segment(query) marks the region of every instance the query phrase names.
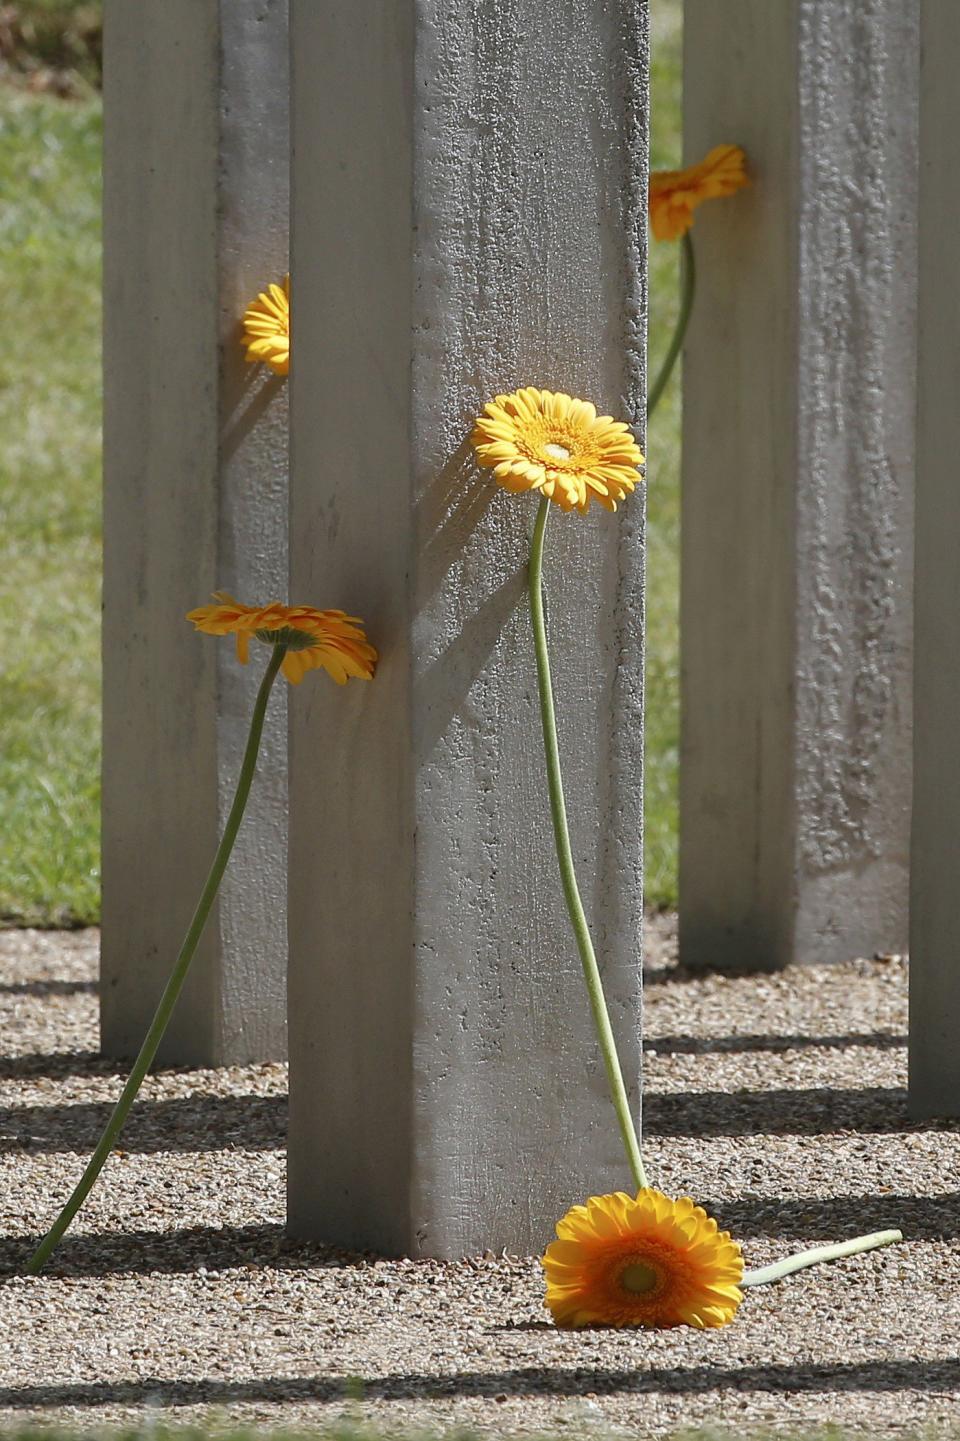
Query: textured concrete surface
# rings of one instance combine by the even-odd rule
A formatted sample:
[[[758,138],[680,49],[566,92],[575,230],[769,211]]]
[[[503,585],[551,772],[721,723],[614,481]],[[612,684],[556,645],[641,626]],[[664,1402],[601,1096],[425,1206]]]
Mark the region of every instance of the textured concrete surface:
[[[528,1249],[569,1189],[607,1183],[621,1168],[556,870],[545,787],[524,570],[536,501],[500,492],[472,461],[466,442],[474,414],[487,397],[525,383],[572,391],[639,425],[644,410],[646,6],[633,0],[519,7],[510,0],[395,5],[394,0],[293,1],[293,246],[298,355],[292,393],[292,590],[304,602],[342,606],[364,617],[383,658],[374,684],[337,691],[320,676],[291,700],[290,1223],[295,1233],[416,1255],[451,1256],[480,1247]],[[617,514],[551,518],[545,572],[573,844],[634,1102],[638,1106],[642,712],[642,502],[636,496]],[[571,1118],[571,1093],[588,1097]]]
[[[230,642],[196,635],[183,616],[220,587],[250,602],[287,598],[287,426],[285,382],[245,363],[239,342],[241,313],[254,294],[287,271],[288,169],[288,44],[286,0],[108,0],[105,21],[105,449],[103,908],[102,1044],[109,1055],[135,1053],[190,920],[232,796],[266,649],[238,667]],[[271,702],[258,775],[231,865],[164,1050],[168,1060],[215,1064],[282,1056],[285,1048],[286,695],[282,685]]]
[[[960,873],[960,768],[957,739],[960,729],[960,565],[960,492],[957,485],[957,458],[960,447],[957,378],[960,373],[960,301],[955,274],[958,235],[954,200],[960,185],[960,157],[950,137],[956,100],[955,59],[960,50],[960,11],[947,0],[930,0],[921,7],[922,41],[920,144],[918,391],[916,527],[913,864],[911,879],[910,1100],[917,1115],[960,1115],[960,1048],[956,1031],[960,1008],[960,928],[957,905],[957,878]]]
[[[685,32],[686,154],[691,161],[722,140],[745,146],[754,183],[751,191],[701,209],[694,230],[700,282],[685,358],[682,596],[681,954],[688,964],[774,966],[904,949],[906,943],[910,796],[912,504],[915,373],[915,226],[918,27],[916,8],[891,0],[787,0],[773,7],[764,0],[695,0]]]

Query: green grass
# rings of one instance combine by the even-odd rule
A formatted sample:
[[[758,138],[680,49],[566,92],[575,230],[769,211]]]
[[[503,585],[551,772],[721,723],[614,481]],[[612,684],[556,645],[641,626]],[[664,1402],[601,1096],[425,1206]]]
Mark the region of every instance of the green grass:
[[[645,787],[645,892],[648,905],[675,907],[677,899],[677,798],[679,743],[678,614],[680,493],[679,484],[680,434],[680,390],[678,369],[660,400],[648,431],[647,502],[648,507]],[[678,0],[652,0],[651,168],[677,168],[681,157],[681,6]],[[649,374],[654,377],[677,318],[679,245],[650,241],[650,271]]]
[[[90,923],[99,912],[99,850],[100,366],[100,101],[70,103],[0,87],[0,193],[18,198],[0,208],[0,283],[6,319],[6,342],[0,351],[0,514],[3,518],[0,576],[0,765],[0,918],[46,924]]]
[[[8,339],[0,355],[0,512],[4,523],[0,578],[0,623],[5,640],[0,670],[0,921],[51,925],[94,922],[98,919],[100,454],[99,284],[100,272],[100,119],[98,98],[64,101],[0,85],[0,191],[8,200],[0,210],[0,275]],[[646,889],[650,904],[675,905],[678,741],[677,622],[679,495],[679,388],[675,380],[661,400],[649,437],[649,511],[646,790]],[[675,166],[680,157],[680,0],[653,0],[653,166]],[[654,373],[676,318],[678,246],[653,243],[651,249],[650,369]],[[71,19],[97,13],[86,0],[19,0],[22,25],[51,21],[57,34],[69,35]]]

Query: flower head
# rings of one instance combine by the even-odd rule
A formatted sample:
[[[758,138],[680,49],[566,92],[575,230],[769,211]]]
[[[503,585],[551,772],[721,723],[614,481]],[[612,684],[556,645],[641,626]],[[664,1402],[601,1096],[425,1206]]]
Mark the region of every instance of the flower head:
[[[556,1225],[557,1239],[548,1246],[542,1261],[547,1283],[546,1304],[558,1326],[572,1328],[594,1325],[663,1328],[685,1324],[700,1328],[728,1325],[741,1302],[742,1256],[740,1248],[689,1196],[673,1201],[655,1189],[645,1188],[634,1199],[622,1192],[590,1198],[585,1205],[574,1205]]]
[[[248,306],[243,317],[243,342],[246,346],[246,360],[251,363],[262,362],[278,374],[286,376],[289,372],[290,352],[289,274],[280,285],[273,283]]]
[[[586,512],[592,500],[611,511],[616,510],[617,502],[632,491],[640,478],[638,468],[645,460],[627,425],[608,416],[598,416],[594,404],[562,394],[528,387],[490,401],[476,421],[470,440],[482,465],[492,468],[497,482],[509,491],[538,491],[567,511]]]
[[[728,196],[750,183],[745,171],[746,154],[739,146],[721,145],[712,149],[701,163],[682,170],[652,172],[649,178],[649,214],[654,237],[658,240],[679,239],[693,224],[693,212],[704,200]]]
[[[250,635],[267,644],[283,643],[287,648],[281,668],[288,681],[297,685],[309,669],[324,668],[338,684],[345,684],[349,678],[372,679],[378,654],[367,641],[358,619],[338,610],[320,611],[307,607],[288,607],[276,602],[261,608],[245,606],[225,592],[215,592],[214,597],[218,604],[194,609],[186,617],[200,631],[215,635],[235,634],[238,659],[247,664]]]

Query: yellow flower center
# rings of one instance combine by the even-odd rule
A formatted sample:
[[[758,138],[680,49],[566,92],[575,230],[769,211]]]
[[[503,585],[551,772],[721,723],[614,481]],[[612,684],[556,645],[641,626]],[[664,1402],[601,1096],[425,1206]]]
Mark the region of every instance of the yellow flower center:
[[[554,442],[548,442],[543,447],[545,454],[553,459],[561,461],[566,461],[570,459],[571,453],[566,447]]]
[[[645,1263],[636,1261],[629,1264],[621,1271],[618,1279],[621,1286],[630,1293],[640,1295],[646,1295],[656,1289],[660,1278],[656,1269]]]

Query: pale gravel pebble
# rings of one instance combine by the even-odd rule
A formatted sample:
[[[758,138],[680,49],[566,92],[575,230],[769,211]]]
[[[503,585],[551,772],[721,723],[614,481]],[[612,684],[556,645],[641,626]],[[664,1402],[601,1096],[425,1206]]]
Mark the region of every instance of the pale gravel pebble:
[[[905,1115],[906,962],[900,957],[762,976],[690,976],[676,969],[673,918],[654,918],[649,926],[646,1031],[646,1145],[650,1172],[667,1192],[692,1192],[743,1240],[749,1264],[856,1232],[902,1225],[904,1245],[822,1268],[748,1294],[734,1327],[712,1333],[559,1332],[545,1323],[537,1261],[472,1258],[456,1264],[389,1262],[286,1241],[283,1234],[285,1068],[278,1066],[166,1072],[147,1080],[144,1107],[49,1272],[39,1279],[12,1273],[79,1172],[118,1087],[118,1067],[96,1058],[96,933],[0,932],[0,1209],[3,1213],[0,1297],[0,1426],[56,1423],[95,1429],[145,1418],[312,1428],[348,1416],[409,1429],[471,1427],[493,1434],[525,1435],[548,1430],[654,1437],[691,1425],[770,1426],[781,1436],[814,1424],[840,1421],[866,1436],[907,1435],[929,1425],[953,1435],[960,1416],[960,1253],[960,1140],[956,1126],[908,1124]]]

